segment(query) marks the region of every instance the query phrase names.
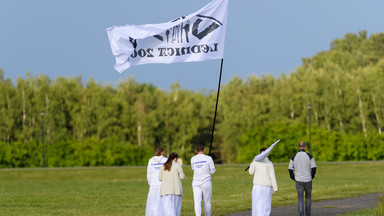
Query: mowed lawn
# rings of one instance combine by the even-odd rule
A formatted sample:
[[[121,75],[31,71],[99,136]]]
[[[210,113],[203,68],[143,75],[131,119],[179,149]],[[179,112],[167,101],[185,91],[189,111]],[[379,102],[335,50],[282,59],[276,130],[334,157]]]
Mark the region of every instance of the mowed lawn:
[[[35,169],[0,169],[0,215],[109,215],[144,215],[147,195],[149,189],[146,178],[146,167],[104,167],[102,168],[57,168]],[[346,162],[324,163],[318,162],[318,171],[313,184],[313,201],[319,200],[351,197],[366,193],[384,191],[384,161],[377,162]],[[216,165],[217,170],[213,177],[212,215],[224,215],[234,212],[246,211],[251,209],[251,199],[252,177],[244,170],[248,165]],[[294,183],[289,177],[287,169],[289,163],[276,163],[275,168],[279,191],[273,194],[273,206],[296,205],[296,192]],[[182,215],[194,215],[192,189],[191,185],[193,173],[189,165],[183,167],[186,177],[183,181],[184,194],[182,200]]]

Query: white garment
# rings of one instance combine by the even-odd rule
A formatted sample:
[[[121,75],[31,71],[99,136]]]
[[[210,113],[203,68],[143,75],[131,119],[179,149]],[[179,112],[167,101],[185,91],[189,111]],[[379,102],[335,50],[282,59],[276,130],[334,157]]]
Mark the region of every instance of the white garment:
[[[212,190],[211,175],[215,173],[215,168],[214,163],[211,157],[203,154],[197,154],[191,158],[191,167],[194,173],[193,176],[193,180],[192,184],[194,197],[194,204],[195,212],[196,216],[201,216],[201,200],[203,199],[205,214],[207,216],[211,216],[211,204]]]
[[[145,216],[159,216],[160,202],[160,188],[152,188],[149,190],[146,207]]]
[[[203,200],[204,210],[205,216],[210,216],[211,214],[211,204],[212,190],[212,186],[211,181],[208,181],[201,185],[197,185],[193,186],[194,204],[195,215],[198,216],[200,216],[202,211],[201,205],[201,201]]]
[[[276,142],[272,144],[269,148],[259,154],[255,156],[254,161],[259,162],[261,161],[269,155],[269,154],[275,146],[280,140],[277,140]]]
[[[252,194],[252,216],[269,216],[271,211],[272,192],[272,188],[270,187],[262,186],[258,185],[254,185],[253,187]]]
[[[193,176],[193,180],[192,185],[201,185],[205,183],[206,182],[211,181],[211,175],[215,173],[215,168],[214,163],[211,157],[203,154],[197,154],[191,158],[191,167],[194,173]]]
[[[249,173],[250,175],[254,175],[253,183],[254,185],[258,185],[272,187],[274,191],[277,191],[278,189],[273,163],[266,158],[264,158],[261,162],[257,162],[253,161],[250,166]]]
[[[147,180],[150,187],[148,194],[146,206],[146,210],[145,215],[148,216],[158,216],[159,214],[158,212],[160,204],[160,189],[161,183],[158,178],[159,172],[160,169],[167,160],[168,159],[162,156],[154,156],[149,160],[147,170]]]
[[[149,160],[147,168],[147,181],[151,188],[160,188],[161,184],[161,183],[158,178],[160,169],[167,160],[167,158],[162,156],[154,156]]]
[[[162,197],[161,195],[160,204],[159,215],[162,216],[180,216],[181,212],[182,201],[182,197],[178,195],[163,195]]]

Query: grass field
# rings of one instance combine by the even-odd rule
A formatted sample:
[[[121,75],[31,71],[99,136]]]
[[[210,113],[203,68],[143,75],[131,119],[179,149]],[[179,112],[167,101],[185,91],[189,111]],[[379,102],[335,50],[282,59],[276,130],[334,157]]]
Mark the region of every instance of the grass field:
[[[148,188],[145,167],[104,167],[102,168],[73,168],[41,169],[0,169],[0,215],[108,215],[144,215]],[[317,163],[318,169],[313,185],[313,201],[321,200],[351,197],[366,193],[384,191],[384,161],[377,162],[361,162]],[[244,170],[247,165],[216,165],[217,170],[213,177],[212,215],[224,215],[234,212],[246,211],[251,209],[251,199],[252,177]],[[287,169],[288,163],[277,163],[275,169],[279,188],[279,192],[273,194],[273,206],[296,205],[296,192],[294,183],[289,177]],[[186,177],[183,184],[184,194],[182,200],[182,215],[193,215],[192,172],[189,166],[183,166]]]

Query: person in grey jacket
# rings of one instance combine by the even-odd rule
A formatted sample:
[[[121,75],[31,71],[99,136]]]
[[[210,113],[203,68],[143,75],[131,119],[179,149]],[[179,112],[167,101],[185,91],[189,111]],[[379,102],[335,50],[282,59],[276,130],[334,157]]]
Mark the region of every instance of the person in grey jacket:
[[[296,182],[296,186],[298,199],[298,211],[300,216],[304,216],[304,211],[306,216],[310,216],[311,212],[311,203],[312,181],[315,177],[316,171],[316,166],[315,161],[312,155],[306,152],[307,147],[305,142],[301,141],[298,146],[299,150],[296,154],[292,156],[289,165],[288,170],[291,178]],[[304,206],[304,192],[305,194],[305,209]]]

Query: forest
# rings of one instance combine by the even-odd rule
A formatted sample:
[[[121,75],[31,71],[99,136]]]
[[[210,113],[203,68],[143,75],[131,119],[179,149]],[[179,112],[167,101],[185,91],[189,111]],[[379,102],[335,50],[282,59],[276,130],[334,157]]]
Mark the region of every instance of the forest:
[[[210,144],[217,92],[214,90],[197,92],[185,89],[176,82],[167,90],[162,90],[152,84],[140,83],[131,78],[122,81],[115,86],[98,84],[92,78],[85,83],[81,77],[60,77],[52,81],[45,75],[33,76],[28,72],[25,79],[19,78],[16,82],[4,78],[6,71],[0,70],[0,167],[41,167],[43,145],[45,154],[45,165],[51,167],[146,165],[156,146],[164,146],[167,154],[174,151],[187,163],[194,154],[194,146],[200,142],[207,147],[207,152]],[[383,134],[384,120],[384,90],[381,86],[384,82],[384,32],[368,35],[365,30],[356,34],[348,33],[342,38],[333,40],[328,50],[318,52],[315,56],[302,59],[302,65],[289,73],[278,76],[264,75],[260,78],[252,74],[245,80],[235,76],[221,87],[213,142],[211,151],[215,162],[227,164],[240,163],[249,163],[263,146],[267,147],[278,139],[281,140],[269,157],[273,162],[287,162],[296,151],[299,140],[310,143],[310,150],[317,161],[384,160]]]

